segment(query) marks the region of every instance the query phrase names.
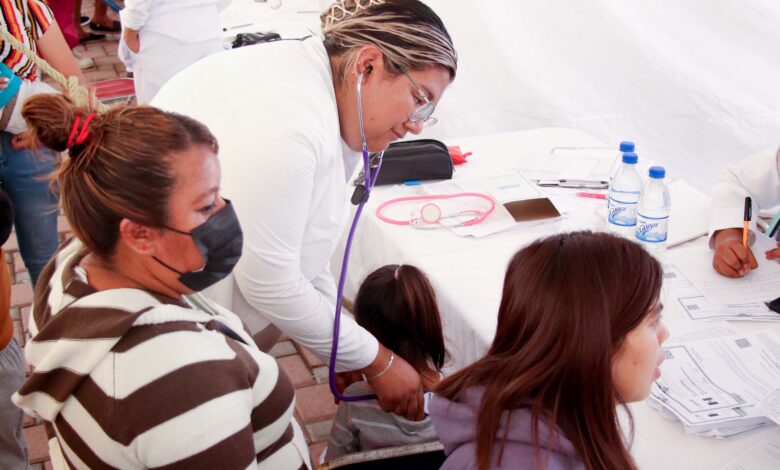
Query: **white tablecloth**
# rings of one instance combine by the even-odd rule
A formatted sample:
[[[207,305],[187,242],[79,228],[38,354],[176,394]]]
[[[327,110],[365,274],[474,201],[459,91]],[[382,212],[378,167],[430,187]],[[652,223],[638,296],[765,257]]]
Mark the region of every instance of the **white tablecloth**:
[[[277,32],[284,38],[292,38],[301,37],[309,34],[320,35],[320,22],[319,18],[320,4],[319,0],[273,0],[262,2],[258,2],[254,0],[232,0],[229,6],[219,14],[223,30],[223,37],[226,42],[231,42],[238,33]]]
[[[493,235],[479,239],[458,237],[446,230],[422,231],[405,226],[394,226],[380,221],[373,215],[377,205],[391,196],[396,198],[398,188],[377,187],[365,209],[355,237],[344,296],[352,299],[364,276],[384,264],[414,264],[428,275],[437,294],[448,346],[454,362],[449,370],[456,370],[484,355],[495,332],[498,309],[506,266],[511,256],[532,240],[554,232],[582,229],[602,230],[606,224],[597,212],[599,203],[588,199],[576,201],[578,209],[555,222]],[[644,469],[709,469],[718,467],[762,438],[780,442],[780,429],[775,427],[725,440],[703,438],[685,434],[681,424],[667,421],[643,402],[632,406],[636,427],[636,436],[632,451],[640,467]],[[579,130],[556,128],[546,128],[498,135],[448,141],[447,145],[460,145],[464,151],[473,151],[468,164],[456,167],[455,178],[495,175],[517,166],[516,161],[524,154],[548,152],[554,146],[596,146],[604,144]],[[671,320],[684,318],[672,302],[665,302],[664,316]],[[754,323],[733,323],[738,330],[764,328],[768,324]],[[335,272],[340,268],[341,252],[337,251],[333,265]],[[670,249],[666,256],[673,257],[674,249]],[[705,243],[701,238],[691,243]],[[780,325],[771,325],[780,331]]]

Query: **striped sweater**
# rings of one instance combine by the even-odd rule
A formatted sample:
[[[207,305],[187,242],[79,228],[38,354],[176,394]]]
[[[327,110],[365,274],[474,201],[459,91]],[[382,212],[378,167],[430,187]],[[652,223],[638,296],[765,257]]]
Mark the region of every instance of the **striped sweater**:
[[[26,348],[26,357],[34,372],[12,398],[27,413],[45,420],[50,434],[50,451],[55,468],[215,468],[228,469],[249,468],[290,469],[308,468],[308,451],[293,417],[294,389],[273,358],[258,350],[236,316],[199,296],[189,304],[136,289],[111,289],[97,292],[87,283],[84,271],[76,265],[85,253],[80,241],[66,242],[43,272],[37,286],[31,328],[34,338]]]

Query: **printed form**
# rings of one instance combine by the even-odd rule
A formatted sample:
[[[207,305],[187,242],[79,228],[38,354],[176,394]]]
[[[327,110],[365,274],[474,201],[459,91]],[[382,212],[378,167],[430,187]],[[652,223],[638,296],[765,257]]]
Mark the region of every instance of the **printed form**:
[[[765,424],[769,421],[757,405],[774,390],[780,388],[780,336],[769,329],[750,333],[676,344],[664,348],[666,352],[666,361],[661,365],[662,376],[653,386],[652,397],[677,416],[689,432],[705,432],[714,428],[731,426],[746,427]]]
[[[763,259],[763,253],[777,245],[773,240],[762,233],[757,233],[755,243],[751,247],[759,263],[759,267],[741,278],[728,278],[715,272],[711,265],[712,251],[705,247],[698,246],[681,248],[673,253],[674,263],[680,271],[707,300],[715,304],[740,304],[770,301],[780,296],[780,265],[777,261]]]

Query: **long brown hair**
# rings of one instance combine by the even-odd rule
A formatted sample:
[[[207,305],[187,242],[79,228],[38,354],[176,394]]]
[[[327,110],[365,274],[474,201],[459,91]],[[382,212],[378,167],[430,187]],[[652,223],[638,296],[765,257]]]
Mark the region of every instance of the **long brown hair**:
[[[176,182],[172,170],[172,160],[177,153],[202,145],[217,153],[218,147],[216,139],[204,125],[188,117],[163,111],[149,106],[117,106],[101,114],[94,114],[91,106],[78,106],[66,95],[53,94],[33,96],[25,102],[21,113],[29,125],[33,141],[58,151],[69,150],[68,157],[52,177],[58,181],[61,189],[61,203],[66,216],[75,234],[91,252],[109,262],[119,238],[119,224],[124,218],[150,226],[164,226],[168,219],[167,207]],[[82,143],[67,147],[77,118],[81,124],[91,118],[88,125],[88,135]]]
[[[658,262],[637,244],[617,236],[601,233],[576,232],[556,235],[537,241],[518,252],[508,265],[499,312],[496,336],[486,356],[439,383],[436,393],[455,402],[462,390],[477,386],[485,387],[480,406],[476,447],[478,469],[488,469],[493,457],[493,443],[502,439],[497,433],[502,412],[528,407],[532,416],[532,439],[536,446],[537,468],[543,468],[538,428],[541,420],[550,429],[559,429],[570,440],[587,469],[630,469],[637,468],[624,443],[616,410],[617,405],[626,405],[615,389],[612,378],[612,359],[627,334],[641,322],[658,300],[662,281],[662,269]],[[629,414],[633,436],[633,423]]]
[[[432,367],[436,372],[441,370],[447,357],[439,312],[434,291],[424,273],[414,266],[408,265],[386,265],[369,274],[362,284],[357,294],[354,306],[354,314],[357,322],[376,337],[381,343],[399,355],[418,371],[422,371]]]

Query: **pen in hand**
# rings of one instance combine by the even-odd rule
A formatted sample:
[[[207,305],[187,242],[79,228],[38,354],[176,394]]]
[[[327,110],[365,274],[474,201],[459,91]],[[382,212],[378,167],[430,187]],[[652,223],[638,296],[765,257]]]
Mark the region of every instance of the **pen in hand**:
[[[743,237],[742,244],[743,242],[743,247],[747,248],[748,244],[749,225],[752,219],[752,201],[750,197],[745,197],[744,206],[743,229]]]

